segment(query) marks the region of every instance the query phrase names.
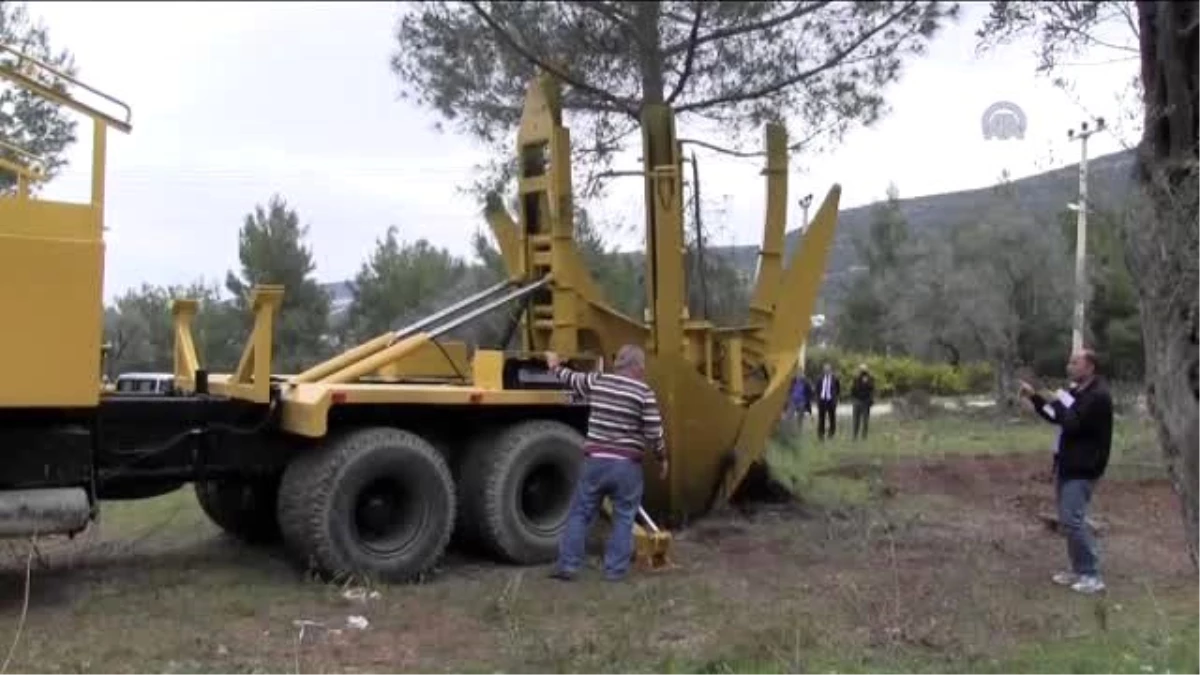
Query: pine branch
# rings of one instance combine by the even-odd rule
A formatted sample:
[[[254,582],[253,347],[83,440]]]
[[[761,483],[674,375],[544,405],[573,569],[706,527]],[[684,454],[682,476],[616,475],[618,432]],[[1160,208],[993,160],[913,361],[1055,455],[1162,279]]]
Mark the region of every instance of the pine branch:
[[[814,77],[843,63],[849,55],[900,18],[917,4],[915,0],[910,2],[876,26],[866,31],[821,64],[792,76],[777,81],[754,90],[727,93],[708,99],[682,105],[677,108],[678,113],[764,98]]]

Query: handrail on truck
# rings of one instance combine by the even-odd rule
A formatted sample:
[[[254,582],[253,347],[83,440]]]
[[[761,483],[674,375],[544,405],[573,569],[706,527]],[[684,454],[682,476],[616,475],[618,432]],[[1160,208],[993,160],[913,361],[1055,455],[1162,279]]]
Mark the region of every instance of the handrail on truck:
[[[132,131],[131,108],[124,102],[81,81],[76,78],[22,52],[10,45],[0,43],[0,57],[6,52],[16,57],[16,63],[0,63],[0,76],[53,102],[63,105],[125,133]],[[77,99],[60,86],[62,82],[82,89],[122,109],[122,119],[104,112]]]
[[[103,230],[103,210],[105,190],[105,169],[107,149],[107,129],[113,128],[127,134],[132,131],[132,113],[129,105],[40,60],[26,54],[11,45],[0,43],[0,79],[4,79],[47,100],[80,113],[90,118],[93,123],[92,169],[90,206],[95,214],[95,225]],[[77,87],[121,109],[120,117],[105,112],[76,98],[68,90],[69,86]],[[27,199],[29,195],[26,182],[22,180],[18,190],[18,199]],[[15,61],[3,57],[7,55],[15,56]]]
[[[0,168],[4,169],[31,180],[39,180],[45,177],[47,161],[41,156],[30,152],[19,146],[0,139],[0,151],[7,151],[16,157],[9,159],[0,154]]]

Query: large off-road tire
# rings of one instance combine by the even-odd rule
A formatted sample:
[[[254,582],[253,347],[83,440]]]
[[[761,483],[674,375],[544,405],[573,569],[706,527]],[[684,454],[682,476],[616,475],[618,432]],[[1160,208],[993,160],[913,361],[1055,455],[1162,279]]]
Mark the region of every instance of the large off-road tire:
[[[280,533],[276,513],[276,508],[279,486],[279,476],[266,478],[243,480],[224,479],[200,481],[195,483],[194,487],[198,502],[207,516],[227,533],[247,543],[254,544],[270,544],[279,541]]]
[[[461,509],[460,526],[466,528],[473,541],[505,561],[520,564],[537,564],[555,559],[559,539],[565,527],[574,488],[582,463],[583,437],[572,427],[556,421],[535,420],[520,423],[503,430],[497,435],[486,434],[476,439],[463,462],[460,478]]]
[[[456,506],[455,486],[444,458],[431,444],[411,432],[388,428],[370,428],[350,431],[291,461],[284,474],[278,502],[278,518],[286,545],[295,556],[321,574],[331,577],[358,575],[395,583],[413,580],[427,572],[441,559],[452,533]]]

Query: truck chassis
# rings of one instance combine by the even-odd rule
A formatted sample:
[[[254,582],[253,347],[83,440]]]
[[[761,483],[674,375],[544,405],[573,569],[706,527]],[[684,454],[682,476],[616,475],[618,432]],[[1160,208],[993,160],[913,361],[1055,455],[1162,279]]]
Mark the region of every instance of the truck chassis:
[[[7,449],[0,471],[0,536],[76,534],[96,516],[100,501],[150,498],[172,492],[192,482],[200,505],[211,520],[236,538],[251,544],[284,544],[298,561],[329,574],[360,573],[391,581],[417,578],[439,561],[453,534],[460,543],[512,563],[533,564],[553,558],[580,460],[586,408],[581,404],[472,407],[470,424],[464,424],[462,405],[342,405],[331,411],[329,432],[321,439],[304,438],[281,430],[278,385],[267,403],[255,403],[210,393],[157,396],[106,394],[96,409],[73,413],[57,409],[0,409],[0,446]]]

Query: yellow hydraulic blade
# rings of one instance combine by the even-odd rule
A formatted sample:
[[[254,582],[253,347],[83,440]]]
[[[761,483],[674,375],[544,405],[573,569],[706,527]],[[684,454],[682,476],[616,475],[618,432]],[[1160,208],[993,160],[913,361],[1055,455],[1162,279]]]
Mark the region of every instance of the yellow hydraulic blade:
[[[521,256],[521,246],[518,226],[504,207],[499,197],[492,196],[488,201],[485,211],[485,217],[493,233],[510,279],[523,279],[526,273],[523,267]]]
[[[788,163],[786,130],[782,125],[770,124],[766,130],[767,164],[764,172],[767,178],[766,211],[760,261],[755,289],[750,302],[750,319],[752,324],[768,324],[774,312],[783,272],[783,258],[787,212],[787,177]]]
[[[826,268],[826,263],[836,227],[841,187],[835,184],[830,190],[812,222],[803,234],[798,253],[785,272],[780,288],[779,300],[770,325],[764,333],[767,337],[765,357],[771,377],[763,394],[745,413],[735,444],[735,460],[722,486],[722,498],[727,499],[737,488],[752,464],[760,460],[765,449],[767,437],[782,411],[797,361],[799,348],[806,340],[811,324],[811,316]]]
[[[799,346],[806,340],[811,324],[811,317],[826,269],[827,259],[832,245],[837,223],[841,186],[836,183],[830,190],[813,220],[804,232],[797,252],[783,277],[772,323],[767,333],[767,354],[770,359],[795,359]]]

